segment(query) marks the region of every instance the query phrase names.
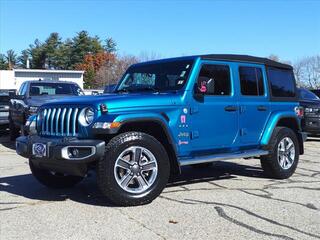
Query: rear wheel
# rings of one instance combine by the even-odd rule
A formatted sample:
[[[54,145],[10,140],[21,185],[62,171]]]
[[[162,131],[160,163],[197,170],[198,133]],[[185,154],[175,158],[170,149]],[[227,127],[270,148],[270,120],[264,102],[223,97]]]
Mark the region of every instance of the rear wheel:
[[[72,187],[78,183],[83,180],[83,177],[78,176],[74,176],[56,172],[40,168],[34,165],[30,159],[29,161],[29,165],[32,173],[35,178],[41,183],[46,186],[50,188],[59,188],[57,189],[64,188],[68,188]]]
[[[113,138],[106,147],[105,156],[98,162],[98,185],[102,193],[111,201],[115,204],[125,206],[146,204],[150,202],[160,194],[166,185],[168,181],[170,173],[170,165],[167,153],[161,143],[151,136],[147,134],[139,132],[128,132],[119,135]]]
[[[291,129],[284,127],[276,127],[270,141],[269,149],[271,154],[261,157],[261,165],[266,174],[270,177],[280,179],[285,179],[290,177],[295,171],[297,167],[299,159],[299,145],[297,137],[295,133]]]

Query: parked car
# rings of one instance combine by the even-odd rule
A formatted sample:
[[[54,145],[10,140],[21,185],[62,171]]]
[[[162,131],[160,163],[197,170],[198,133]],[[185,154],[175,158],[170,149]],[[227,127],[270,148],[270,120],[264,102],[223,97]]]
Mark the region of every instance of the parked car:
[[[7,90],[1,89],[0,92],[0,128],[6,128],[8,125],[9,121],[8,116],[9,118],[9,92],[13,90]]]
[[[25,124],[29,116],[36,113],[39,106],[47,102],[57,99],[61,99],[66,97],[83,95],[83,91],[76,83],[72,82],[55,81],[49,80],[44,81],[40,80],[38,81],[27,81],[22,84],[17,94],[12,94],[9,107],[9,120],[10,136],[11,140],[15,140],[17,136],[19,136],[21,130]]]
[[[304,116],[301,122],[302,129],[310,135],[320,135],[320,98],[312,92],[306,89],[300,88],[299,91],[299,100],[302,107],[303,105],[304,111]]]
[[[306,136],[300,129],[300,110],[292,67],[268,59],[241,55],[202,55],[153,61],[132,65],[122,77],[113,94],[77,97],[44,104],[39,108],[37,115],[30,117],[26,126],[31,135],[19,137],[16,142],[17,153],[29,159],[30,168],[34,176],[44,185],[54,188],[70,187],[80,182],[90,169],[96,169],[98,186],[103,195],[116,204],[125,206],[149,203],[159,195],[168,182],[169,174],[179,174],[182,166],[206,163],[227,159],[250,158],[260,158],[262,168],[269,177],[281,179],[289,178],[296,170],[300,155],[304,153],[303,142]]]
[[[320,98],[320,89],[315,89],[313,90],[309,90],[312,92]]]

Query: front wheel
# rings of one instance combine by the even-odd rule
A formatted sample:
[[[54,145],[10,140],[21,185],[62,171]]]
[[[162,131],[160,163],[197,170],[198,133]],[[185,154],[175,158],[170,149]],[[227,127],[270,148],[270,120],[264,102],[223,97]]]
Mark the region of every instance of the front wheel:
[[[98,185],[103,195],[115,204],[122,206],[129,206],[145,204],[150,202],[160,194],[166,185],[168,181],[170,173],[170,164],[166,151],[160,142],[153,137],[147,134],[139,132],[126,132],[115,137],[107,144],[104,157],[98,162]]]
[[[261,157],[261,165],[263,169],[267,176],[274,178],[281,179],[285,179],[290,177],[295,171],[297,167],[299,159],[299,146],[297,137],[294,131],[288,128],[284,127],[276,127],[270,141],[269,148],[271,154]]]
[[[78,183],[83,180],[83,177],[64,174],[40,168],[34,165],[30,159],[29,162],[30,169],[34,177],[41,183],[46,186],[50,188],[54,188],[58,189],[63,188],[68,188],[72,187]]]

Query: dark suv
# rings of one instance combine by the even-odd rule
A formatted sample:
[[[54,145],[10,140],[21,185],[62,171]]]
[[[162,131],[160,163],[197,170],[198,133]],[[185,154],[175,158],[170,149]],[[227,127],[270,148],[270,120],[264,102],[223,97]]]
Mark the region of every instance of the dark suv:
[[[60,99],[67,97],[74,96],[84,95],[83,91],[76,83],[72,82],[56,81],[48,80],[46,81],[40,80],[38,81],[27,81],[22,84],[17,94],[11,94],[10,106],[9,111],[9,120],[10,136],[11,140],[15,140],[19,133],[25,124],[29,116],[37,113],[38,107],[47,102]]]
[[[300,88],[299,91],[299,100],[301,105],[304,109],[304,116],[301,122],[302,127],[303,131],[307,132],[309,136],[310,135],[314,135],[315,136],[320,135],[320,98],[312,92],[306,89]]]
[[[16,142],[17,153],[29,159],[30,168],[34,176],[44,185],[55,188],[69,187],[79,183],[91,168],[97,171],[97,181],[102,194],[118,205],[136,205],[150,202],[159,195],[168,182],[170,174],[178,174],[182,166],[208,163],[228,159],[260,157],[262,167],[267,176],[280,179],[289,178],[296,170],[300,155],[304,153],[303,142],[305,137],[300,128],[300,110],[292,67],[268,59],[249,56],[233,55],[202,55],[153,61],[132,65],[125,73],[112,94],[93,96],[85,96],[59,100],[42,105],[28,121],[29,136],[19,137]]]
[[[9,96],[9,92],[13,90],[2,90],[4,89],[0,90],[0,128],[5,128],[8,126],[9,120],[9,101],[10,97]]]

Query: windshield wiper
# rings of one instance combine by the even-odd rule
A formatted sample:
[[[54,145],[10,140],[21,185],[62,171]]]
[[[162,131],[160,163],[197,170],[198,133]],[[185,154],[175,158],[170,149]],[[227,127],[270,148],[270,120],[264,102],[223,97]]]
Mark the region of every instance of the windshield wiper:
[[[121,88],[123,89],[118,89],[113,92],[117,93],[127,93],[131,91],[129,88]]]
[[[116,90],[115,89],[115,93],[125,93],[132,92],[147,91],[152,91],[158,93],[160,92],[160,89],[155,87],[142,87],[130,88],[126,87],[128,88],[124,88]]]
[[[144,87],[133,89],[136,91],[147,91],[160,92],[160,89],[155,87],[150,87],[152,86],[148,87]]]

